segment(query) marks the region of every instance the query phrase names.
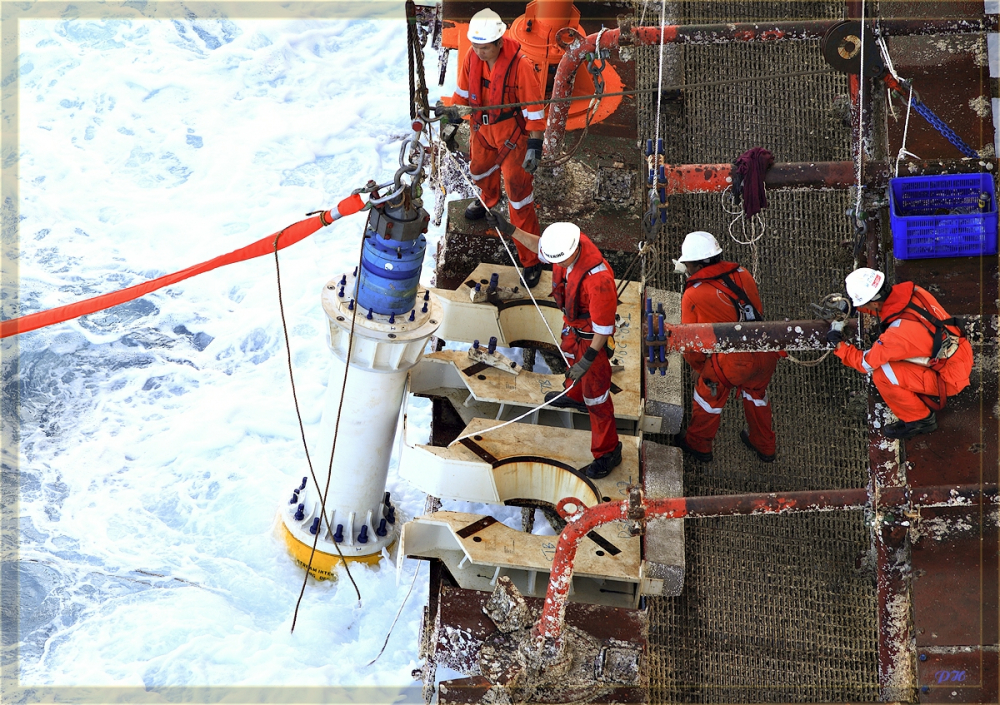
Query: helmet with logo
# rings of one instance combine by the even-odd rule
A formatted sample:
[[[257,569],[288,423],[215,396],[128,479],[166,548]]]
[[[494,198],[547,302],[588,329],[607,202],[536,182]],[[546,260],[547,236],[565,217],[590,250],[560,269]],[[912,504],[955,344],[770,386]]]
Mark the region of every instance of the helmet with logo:
[[[539,242],[539,251],[547,262],[555,264],[560,264],[571,258],[579,245],[581,232],[577,225],[566,222],[557,222],[548,226],[541,235]]]
[[[877,297],[885,282],[885,275],[880,271],[874,269],[862,267],[850,272],[845,279],[846,290],[851,299],[852,303],[855,307],[862,306],[870,302]]]
[[[501,38],[507,30],[507,26],[496,12],[488,8],[479,11],[472,17],[468,27],[467,37],[472,42],[478,44],[484,44],[493,42]]]
[[[681,255],[676,262],[696,262],[706,260],[723,252],[714,236],[710,233],[705,231],[695,231],[688,234],[683,241],[681,249]]]

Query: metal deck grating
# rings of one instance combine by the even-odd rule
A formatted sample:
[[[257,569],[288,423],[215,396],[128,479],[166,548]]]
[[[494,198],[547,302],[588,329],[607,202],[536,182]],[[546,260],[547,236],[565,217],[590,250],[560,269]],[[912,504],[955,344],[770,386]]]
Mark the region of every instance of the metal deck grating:
[[[650,600],[650,702],[789,702],[874,701],[878,699],[875,585],[868,530],[862,512],[689,520],[686,525],[686,587],[681,597]],[[813,369],[781,361],[770,388],[778,440],[778,461],[762,464],[738,440],[743,423],[742,404],[734,396],[726,406],[711,465],[685,460],[685,492],[688,496],[768,491],[858,487],[867,484],[866,380],[831,358]],[[682,101],[664,105],[659,135],[666,136],[667,163],[730,163],[751,146],[765,146],[779,162],[850,160],[850,132],[835,108],[837,97],[847,92],[846,76],[832,75],[729,85],[686,92]],[[851,250],[840,243],[852,234],[844,212],[851,204],[848,192],[770,192],[766,234],[757,247],[757,276],[767,317],[812,318],[808,303],[842,287],[843,276],[852,268]],[[672,47],[685,83],[826,68],[816,42]],[[753,267],[752,249],[731,241],[719,195],[673,196],[656,255],[647,264],[647,281],[658,288],[681,291],[682,279],[671,271],[685,233],[700,228],[715,233],[729,258]],[[688,2],[673,5],[683,23],[802,18],[838,18],[843,14],[843,2],[815,3]],[[638,87],[656,86],[658,66],[657,47],[635,50]],[[639,134],[643,139],[655,136],[655,95],[638,104]],[[658,22],[659,5],[646,6],[646,25]],[[690,401],[691,381],[686,381],[685,398]]]

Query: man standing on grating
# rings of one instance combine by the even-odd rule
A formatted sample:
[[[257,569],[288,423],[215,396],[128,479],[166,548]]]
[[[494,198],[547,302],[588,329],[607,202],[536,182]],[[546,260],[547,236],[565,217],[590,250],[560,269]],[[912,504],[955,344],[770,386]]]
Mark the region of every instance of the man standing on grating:
[[[698,352],[685,352],[684,357],[697,376],[693,397],[691,422],[677,445],[688,455],[702,462],[713,460],[712,444],[720,425],[722,411],[733,387],[742,398],[747,428],[741,431],[740,440],[764,462],[774,462],[776,455],[776,443],[772,423],[772,411],[766,389],[783,352],[707,354]],[[688,274],[681,303],[681,324],[757,321],[764,320],[757,285],[751,274],[736,263],[723,261],[721,248],[712,233],[696,231],[686,235],[679,260],[674,260],[676,271]]]

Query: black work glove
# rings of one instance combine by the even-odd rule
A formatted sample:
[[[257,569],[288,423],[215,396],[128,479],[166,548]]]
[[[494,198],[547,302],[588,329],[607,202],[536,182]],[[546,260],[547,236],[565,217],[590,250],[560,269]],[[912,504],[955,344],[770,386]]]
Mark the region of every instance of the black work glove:
[[[435,116],[442,118],[442,123],[461,124],[461,119],[457,106],[445,106],[443,102],[439,100],[434,107]]]
[[[594,348],[588,348],[581,360],[567,370],[566,377],[574,382],[579,381],[586,373],[590,368],[598,353]]]
[[[543,139],[538,138],[529,138],[527,142],[527,151],[522,165],[523,169],[529,173],[533,174],[539,166],[542,156]]]
[[[503,235],[508,237],[512,236],[516,228],[500,213],[494,209],[487,209],[485,216],[487,223],[492,227],[500,231]]]
[[[844,326],[844,321],[832,321],[830,330],[829,330],[826,335],[827,342],[835,346],[844,340],[843,330]]]

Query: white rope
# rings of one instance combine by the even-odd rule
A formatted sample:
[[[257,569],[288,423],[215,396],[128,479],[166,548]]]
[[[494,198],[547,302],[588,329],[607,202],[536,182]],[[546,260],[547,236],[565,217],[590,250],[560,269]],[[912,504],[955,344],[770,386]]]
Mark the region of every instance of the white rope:
[[[660,29],[661,36],[659,48],[658,86],[657,99],[656,126],[654,148],[654,154],[657,153],[659,142],[661,113],[663,76],[664,32],[666,0],[661,0]]]
[[[865,65],[864,61],[865,51],[865,0],[862,0],[861,6],[860,31],[860,65],[858,77],[859,90],[858,131],[858,153],[856,170],[857,174],[857,188],[855,208],[856,217],[860,219],[862,198],[862,169],[865,147],[864,122],[864,75]]]
[[[448,448],[463,440],[475,436],[480,436],[494,431],[517,422],[534,413],[552,404],[558,399],[564,396],[575,386],[576,382],[567,387],[558,395],[538,406],[530,409],[523,414],[515,418],[494,426],[481,430],[468,433],[457,438],[449,444]]]
[[[911,156],[919,160],[919,156],[906,150],[907,137],[912,105],[912,100],[913,88],[911,82],[909,89],[909,94],[907,104],[906,120],[904,126],[904,133],[900,150],[897,156],[895,167],[895,175],[898,178],[900,162],[906,156]]]

